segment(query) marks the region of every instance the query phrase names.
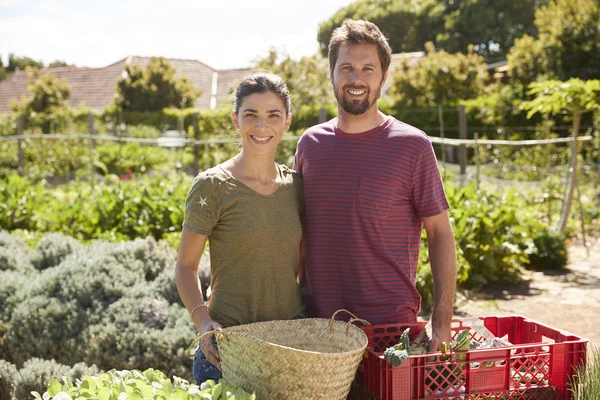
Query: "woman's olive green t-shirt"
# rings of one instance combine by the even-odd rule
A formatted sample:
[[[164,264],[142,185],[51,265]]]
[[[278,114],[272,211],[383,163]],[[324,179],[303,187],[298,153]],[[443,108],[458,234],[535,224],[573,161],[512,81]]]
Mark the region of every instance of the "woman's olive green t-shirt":
[[[211,267],[211,296],[209,302],[209,310],[211,318],[225,327],[261,321],[291,319],[304,313],[304,308],[299,287],[296,279],[299,267],[300,243],[302,235],[302,220],[304,212],[302,176],[284,166],[278,165],[281,179],[281,186],[271,195],[261,195],[245,185],[219,166],[206,170],[197,176],[187,196],[183,227],[193,232],[208,236]]]

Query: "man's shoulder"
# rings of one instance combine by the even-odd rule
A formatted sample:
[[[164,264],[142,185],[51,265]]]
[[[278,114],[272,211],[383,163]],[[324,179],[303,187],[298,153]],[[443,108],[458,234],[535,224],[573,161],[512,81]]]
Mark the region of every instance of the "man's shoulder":
[[[392,117],[393,119],[392,125],[390,124],[388,132],[390,138],[397,139],[401,139],[405,144],[409,142],[414,145],[420,147],[429,147],[432,142],[425,132],[413,126],[396,119]]]
[[[335,118],[320,124],[315,125],[305,130],[300,139],[300,142],[309,141],[313,141],[317,140],[321,137],[330,136],[335,136]]]

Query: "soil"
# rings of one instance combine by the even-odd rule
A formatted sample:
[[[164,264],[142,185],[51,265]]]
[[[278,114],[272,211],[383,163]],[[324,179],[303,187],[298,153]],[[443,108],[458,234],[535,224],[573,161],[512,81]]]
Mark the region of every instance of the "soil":
[[[581,240],[574,240],[569,246],[569,262],[567,268],[561,271],[543,271],[539,272],[527,271],[523,281],[517,284],[499,284],[488,287],[483,291],[458,304],[455,313],[456,317],[494,315],[521,315],[546,324],[552,327],[564,330],[589,340],[588,351],[594,346],[600,348],[600,237],[588,238],[588,251]]]

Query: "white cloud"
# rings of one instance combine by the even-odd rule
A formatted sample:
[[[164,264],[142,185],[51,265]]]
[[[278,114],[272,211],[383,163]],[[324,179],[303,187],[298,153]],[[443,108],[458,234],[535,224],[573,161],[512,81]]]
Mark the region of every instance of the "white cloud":
[[[0,17],[0,47],[3,51],[49,62],[59,59],[82,66],[105,66],[129,55],[150,55],[197,59],[217,68],[247,67],[250,62],[274,47],[286,51],[295,58],[313,54],[318,50],[316,35],[319,23],[330,17],[338,8],[349,4],[351,0],[298,0],[292,1],[270,0],[195,0],[172,0],[168,2],[156,0],[108,0],[101,2],[83,2],[75,0],[42,0],[13,17]],[[18,0],[0,0],[4,3],[18,3]]]
[[[19,5],[23,3],[24,3],[25,0],[0,0],[0,7],[11,7]]]

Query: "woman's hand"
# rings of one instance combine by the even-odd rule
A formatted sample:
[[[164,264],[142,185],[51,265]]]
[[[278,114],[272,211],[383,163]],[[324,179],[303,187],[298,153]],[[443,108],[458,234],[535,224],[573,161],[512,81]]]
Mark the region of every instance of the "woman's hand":
[[[220,359],[214,338],[214,335],[206,335],[200,339],[200,349],[204,354],[209,362],[210,362],[214,365],[220,370]],[[199,332],[201,335],[207,332],[222,328],[220,324],[216,322],[209,318],[203,320],[199,327]]]

